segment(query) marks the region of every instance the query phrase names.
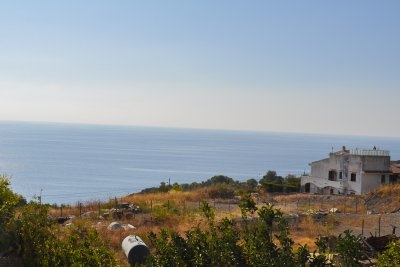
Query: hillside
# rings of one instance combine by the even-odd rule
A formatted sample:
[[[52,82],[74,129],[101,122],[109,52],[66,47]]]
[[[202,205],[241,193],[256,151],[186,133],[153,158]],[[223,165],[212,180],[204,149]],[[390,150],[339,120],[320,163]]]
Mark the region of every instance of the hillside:
[[[381,187],[376,190],[365,195],[364,198],[366,204],[369,210],[382,213],[392,213],[400,211],[400,184],[394,184],[390,185],[386,185]]]
[[[162,192],[140,193],[112,200],[106,203],[93,202],[81,203],[75,206],[53,206],[48,211],[47,206],[38,203],[20,204],[15,198],[15,218],[9,217],[10,226],[16,224],[12,221],[26,220],[26,224],[21,224],[27,235],[22,237],[32,241],[24,244],[33,244],[36,238],[43,238],[39,236],[30,236],[30,233],[41,233],[48,237],[56,244],[60,242],[72,242],[76,249],[85,244],[77,242],[76,236],[85,233],[92,233],[91,240],[100,246],[92,249],[104,249],[104,255],[109,255],[106,248],[111,249],[120,265],[128,266],[127,258],[121,248],[122,240],[129,235],[138,235],[147,244],[154,254],[156,249],[151,240],[150,233],[161,233],[163,229],[185,236],[187,232],[197,228],[207,231],[208,220],[201,208],[205,202],[213,211],[216,225],[222,222],[224,217],[235,222],[237,229],[242,227],[243,218],[241,210],[244,200],[249,201],[246,205],[256,212],[248,212],[247,219],[255,223],[260,220],[258,211],[270,207],[281,211],[283,216],[288,222],[288,233],[293,243],[293,249],[296,250],[306,244],[310,251],[317,249],[316,240],[322,236],[338,236],[347,230],[351,230],[354,235],[362,234],[366,237],[373,236],[381,236],[391,234],[400,224],[400,185],[387,185],[363,196],[325,195],[266,193],[261,190],[257,193],[252,193],[250,198],[246,200],[250,195],[242,192],[241,197],[232,195],[234,191],[230,184],[221,183],[209,185],[189,191],[184,192],[176,186]],[[59,226],[53,229],[53,224],[48,224],[48,214],[59,222]],[[49,225],[38,232],[35,226],[39,223],[31,224],[32,220],[39,220],[40,224]],[[110,228],[116,222],[129,227]],[[127,205],[123,203],[129,204],[135,210],[120,210]],[[57,255],[64,255],[64,251],[56,249]],[[100,240],[95,234],[92,230],[98,232]],[[35,251],[38,249],[33,247],[29,250]],[[10,195],[12,191],[4,191]],[[254,208],[250,201],[254,201]],[[25,259],[31,255],[24,255]],[[57,240],[61,236],[63,240]],[[41,212],[39,217],[37,211]]]

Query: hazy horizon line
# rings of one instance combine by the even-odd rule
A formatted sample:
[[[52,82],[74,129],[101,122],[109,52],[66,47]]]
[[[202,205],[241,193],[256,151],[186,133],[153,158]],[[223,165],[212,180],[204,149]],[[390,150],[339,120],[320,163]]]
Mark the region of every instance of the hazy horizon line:
[[[79,122],[61,121],[24,120],[6,120],[2,119],[0,123],[28,124],[57,125],[74,125],[78,126],[109,127],[137,128],[143,128],[166,129],[184,130],[207,131],[231,132],[258,133],[284,134],[303,135],[328,136],[358,137],[376,138],[395,139],[400,139],[398,136],[392,135],[374,135],[362,134],[340,133],[312,132],[292,131],[268,130],[246,129],[234,128],[236,129],[228,128],[219,128],[197,127],[174,126],[152,125],[129,124],[109,123]]]

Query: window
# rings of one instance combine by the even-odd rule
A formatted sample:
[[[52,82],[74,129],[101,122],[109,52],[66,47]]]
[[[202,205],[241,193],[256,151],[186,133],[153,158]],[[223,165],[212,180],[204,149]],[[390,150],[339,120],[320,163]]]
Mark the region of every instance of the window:
[[[351,180],[352,182],[356,182],[356,173],[351,173]]]
[[[339,172],[339,179],[342,179],[343,177],[343,173],[341,172]]]
[[[385,175],[382,175],[381,178],[381,184],[385,184]]]
[[[328,179],[331,181],[336,181],[337,175],[336,171],[334,170],[330,170],[328,174]]]

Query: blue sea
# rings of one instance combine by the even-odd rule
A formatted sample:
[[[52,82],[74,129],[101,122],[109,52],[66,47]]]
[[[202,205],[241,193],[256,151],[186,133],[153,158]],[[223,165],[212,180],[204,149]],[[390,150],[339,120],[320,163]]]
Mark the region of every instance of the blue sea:
[[[371,148],[375,146],[381,149],[390,150],[392,160],[400,160],[400,138],[282,133],[163,128],[43,123],[0,122],[0,173],[11,176],[11,186],[14,191],[24,196],[29,201],[40,195],[43,203],[72,204],[82,201],[104,200],[137,192],[149,187],[158,187],[161,182],[182,183],[202,182],[216,175],[226,175],[240,181],[245,181],[251,178],[259,179],[269,170],[274,170],[280,175],[285,177],[289,174],[299,175],[309,172],[309,163],[326,157],[333,150],[340,150],[344,145],[348,148]]]

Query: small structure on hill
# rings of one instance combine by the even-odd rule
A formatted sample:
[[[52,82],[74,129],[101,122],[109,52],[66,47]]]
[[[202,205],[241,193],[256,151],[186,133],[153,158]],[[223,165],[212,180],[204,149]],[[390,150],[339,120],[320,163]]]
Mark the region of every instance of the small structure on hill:
[[[325,194],[353,194],[360,195],[369,192],[373,190],[382,184],[389,183],[394,183],[400,181],[400,162],[396,161],[390,162],[390,151],[377,149],[375,146],[373,149],[358,149],[348,150],[344,147],[339,151],[330,153],[328,158],[316,161],[310,163],[311,169],[310,175],[304,176],[301,179],[302,192]]]

